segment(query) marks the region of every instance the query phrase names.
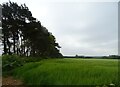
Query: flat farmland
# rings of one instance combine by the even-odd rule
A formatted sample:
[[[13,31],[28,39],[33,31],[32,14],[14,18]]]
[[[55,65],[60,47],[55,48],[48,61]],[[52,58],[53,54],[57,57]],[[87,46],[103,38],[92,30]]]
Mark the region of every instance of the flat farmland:
[[[118,78],[118,60],[116,59],[89,59],[71,58],[65,58],[63,59],[46,59],[42,60],[39,62],[34,62],[25,64],[25,65],[14,70],[13,75],[14,73],[14,77],[15,77],[22,80],[25,84],[30,85],[66,85],[102,85],[117,84]]]

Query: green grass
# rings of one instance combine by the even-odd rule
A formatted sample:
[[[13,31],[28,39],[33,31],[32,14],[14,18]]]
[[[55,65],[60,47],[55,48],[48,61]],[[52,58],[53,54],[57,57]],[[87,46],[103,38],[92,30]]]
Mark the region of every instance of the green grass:
[[[14,75],[15,77],[20,79],[24,81],[27,85],[62,85],[107,85],[112,83],[115,84],[117,83],[118,79],[117,80],[118,74],[118,60],[112,59],[47,59],[39,62],[35,62],[26,64],[25,65],[14,70]]]

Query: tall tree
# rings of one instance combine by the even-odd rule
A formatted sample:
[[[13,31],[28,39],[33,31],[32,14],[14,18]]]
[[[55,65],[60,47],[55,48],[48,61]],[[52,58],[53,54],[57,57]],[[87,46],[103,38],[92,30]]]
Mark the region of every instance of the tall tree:
[[[63,54],[59,53],[58,47],[59,49],[60,47],[58,43],[56,43],[55,37],[51,34],[53,33],[48,32],[48,30],[44,27],[42,26],[40,21],[37,21],[37,19],[33,17],[31,12],[29,11],[28,7],[24,4],[19,6],[17,3],[11,2],[9,1],[8,3],[2,4],[2,12],[3,10],[2,17],[2,26],[3,40],[4,50],[4,54],[15,54],[23,56],[30,56],[53,57],[61,57],[62,55]]]

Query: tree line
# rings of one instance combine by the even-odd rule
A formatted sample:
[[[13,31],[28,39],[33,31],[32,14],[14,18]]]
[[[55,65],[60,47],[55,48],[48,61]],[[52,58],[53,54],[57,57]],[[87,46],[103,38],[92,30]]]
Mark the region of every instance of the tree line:
[[[57,42],[56,44],[56,40],[54,36],[48,31],[46,27],[42,26],[40,21],[39,21],[34,17],[33,17],[31,12],[25,4],[18,5],[17,3],[9,1],[10,2],[4,3],[2,5],[2,33],[3,37],[2,35],[3,50],[3,54],[9,55],[16,54],[22,56],[46,57],[62,57],[62,55],[59,51],[59,48],[61,48]]]

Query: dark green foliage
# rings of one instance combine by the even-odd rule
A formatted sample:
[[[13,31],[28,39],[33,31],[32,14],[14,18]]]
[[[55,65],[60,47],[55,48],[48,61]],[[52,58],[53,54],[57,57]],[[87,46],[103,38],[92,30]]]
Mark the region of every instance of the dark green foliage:
[[[22,66],[26,63],[33,62],[37,62],[41,60],[41,58],[37,58],[27,57],[21,57],[17,55],[3,55],[2,58],[2,68],[3,72],[6,71],[10,71],[18,67]]]
[[[25,62],[24,60],[20,59],[20,57],[16,55],[3,55],[2,58],[2,70],[5,71],[9,71],[18,67],[22,66]]]
[[[42,60],[42,58],[32,57],[25,57],[21,58],[23,59],[25,63],[34,62],[38,62]]]
[[[41,22],[37,20],[37,19],[33,17],[31,12],[29,11],[28,7],[24,4],[19,6],[17,3],[11,2],[10,1],[7,3],[2,4],[2,32],[3,36],[2,40],[4,47],[4,54],[10,55],[15,54],[22,56],[42,57],[62,57],[62,54],[59,52],[58,48],[60,48],[59,44],[57,43],[56,42],[55,37],[51,34],[53,33],[48,32],[48,31],[45,27],[41,25]]]

